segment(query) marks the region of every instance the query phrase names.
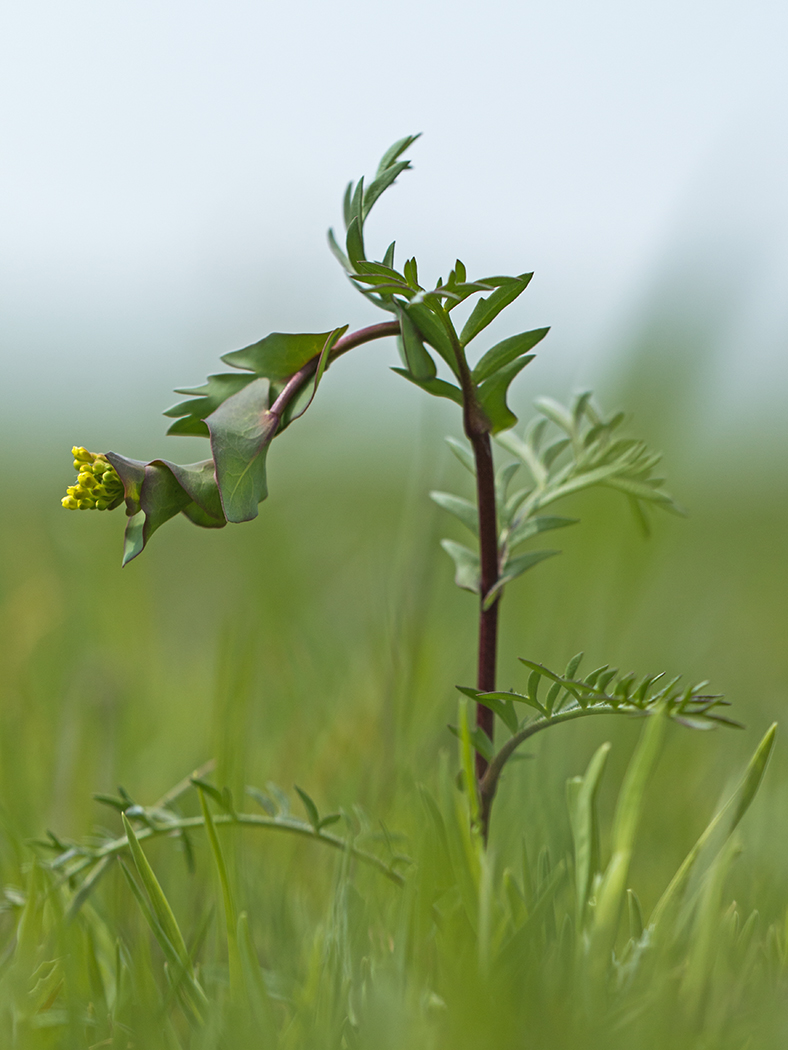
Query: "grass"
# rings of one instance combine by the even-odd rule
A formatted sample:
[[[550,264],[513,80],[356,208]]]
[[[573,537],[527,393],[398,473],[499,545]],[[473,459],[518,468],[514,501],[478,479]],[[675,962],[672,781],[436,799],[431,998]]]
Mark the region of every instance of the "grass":
[[[751,810],[635,968],[640,919],[632,896],[617,927],[587,924],[588,938],[578,934],[574,852],[564,783],[585,771],[601,743],[612,744],[598,796],[602,865],[622,844],[613,817],[644,724],[623,719],[594,719],[538,736],[501,784],[487,859],[468,840],[464,797],[456,790],[457,744],[444,727],[457,719],[457,685],[473,681],[474,599],[453,588],[451,565],[437,544],[447,527],[425,492],[456,480],[450,460],[370,448],[340,470],[339,438],[312,455],[275,448],[271,497],[256,523],[209,534],[177,521],[155,537],[144,557],[120,573],[121,514],[63,514],[56,501],[70,464],[34,463],[35,484],[0,509],[1,578],[0,827],[0,1030],[5,1047],[164,1047],[399,1048],[596,1046],[782,1048],[788,1032],[784,813],[788,797],[788,763],[779,744]],[[520,655],[557,667],[583,647],[588,661],[707,678],[733,701],[747,732],[690,733],[668,725],[647,784],[627,879],[646,918],[768,728],[782,714],[785,674],[788,497],[762,473],[715,459],[689,467],[672,488],[693,514],[687,522],[664,520],[645,544],[613,496],[575,502],[585,524],[565,537],[564,554],[511,587],[504,603],[500,685],[524,686]],[[91,799],[122,787],[145,806],[210,758],[217,762],[210,781],[241,799],[245,785],[281,784],[299,822],[309,817],[293,785],[307,791],[323,813],[348,814],[325,832],[347,834],[404,874],[404,888],[339,850],[280,831],[227,826],[221,805],[206,794],[216,834],[146,838],[134,824],[163,898],[131,855],[111,866],[73,921],[64,916],[72,893],[46,865],[54,854],[27,844],[50,828],[61,838],[86,841],[98,825],[121,836],[120,813]],[[192,787],[178,800],[182,817],[201,815],[201,798]],[[160,911],[168,901],[188,957]],[[134,892],[152,913],[153,933]],[[249,796],[243,807],[266,816]]]

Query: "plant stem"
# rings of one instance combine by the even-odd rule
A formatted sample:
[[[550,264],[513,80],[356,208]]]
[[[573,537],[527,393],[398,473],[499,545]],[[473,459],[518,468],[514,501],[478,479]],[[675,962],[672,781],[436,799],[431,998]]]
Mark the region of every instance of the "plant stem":
[[[346,352],[366,342],[381,338],[400,335],[400,322],[384,322],[364,328],[348,334],[339,339],[331,349],[330,362]],[[290,401],[303,385],[316,371],[319,360],[319,355],[309,361],[290,377],[269,411],[271,415],[280,418]]]
[[[603,714],[621,714],[626,713],[609,706],[581,708],[577,707],[548,717],[537,718],[507,740],[487,766],[485,762],[486,770],[479,783],[480,807],[480,820],[483,831],[489,829],[490,813],[500,778],[506,763],[519,746],[527,739],[543,729],[582,717]]]
[[[477,675],[477,689],[486,692],[494,691],[496,686],[496,670],[499,597],[486,607],[486,598],[499,579],[499,557],[494,466],[490,434],[490,423],[480,404],[463,349],[452,328],[452,336],[463,398],[464,431],[472,447],[476,468],[477,502],[481,569]],[[494,729],[494,713],[484,705],[476,704],[476,724],[492,741]],[[477,785],[481,784],[489,764],[477,750],[475,762]],[[486,843],[489,829],[489,810],[482,822],[482,834]]]

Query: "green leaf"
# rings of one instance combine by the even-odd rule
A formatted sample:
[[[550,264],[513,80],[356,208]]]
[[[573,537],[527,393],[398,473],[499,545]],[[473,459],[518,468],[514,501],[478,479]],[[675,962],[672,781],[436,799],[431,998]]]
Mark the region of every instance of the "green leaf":
[[[510,304],[525,290],[533,275],[529,273],[514,277],[497,277],[485,279],[484,283],[495,285],[495,290],[489,296],[481,299],[477,302],[460,335],[460,343],[465,346],[490,324],[501,311]]]
[[[188,951],[181,931],[170,905],[141,847],[131,824],[124,813],[122,817],[123,826],[134,862],[148,897],[154,914],[165,935],[174,948],[185,970],[193,975]]]
[[[126,546],[123,563],[125,565],[143,550],[155,529],[181,511],[196,524],[206,527],[219,528],[226,523],[220,502],[212,459],[185,466],[159,459],[146,464],[110,452],[105,454],[123,482],[129,519],[126,531]]]
[[[457,586],[475,593],[480,593],[480,562],[478,554],[460,544],[444,538],[440,543],[444,550],[448,553],[455,563],[455,582]]]
[[[667,719],[661,710],[647,719],[635,752],[630,762],[618,797],[611,840],[611,857],[605,872],[597,895],[593,923],[591,948],[595,958],[602,964],[606,965],[615,942],[633,848],[642,810],[644,792],[659,753]]]
[[[402,308],[398,306],[397,313],[400,324],[400,342],[403,360],[410,374],[416,379],[421,380],[434,378],[438,372],[435,363],[427,351],[418,330]]]
[[[359,262],[365,260],[365,254],[361,222],[357,216],[352,219],[347,231],[346,244],[347,255],[353,268],[355,268]]]
[[[579,519],[556,516],[540,516],[533,518],[528,518],[512,529],[507,539],[508,546],[512,549],[527,540],[538,534],[578,523]]]
[[[421,136],[421,132],[416,134],[404,137],[393,144],[384,154],[380,162],[376,175],[376,179],[393,164],[394,164],[404,151],[408,149]]]
[[[402,304],[402,308],[424,340],[438,352],[455,375],[459,375],[457,360],[453,344],[444,320],[424,302]]]
[[[681,865],[651,914],[649,925],[659,931],[660,922],[666,913],[678,900],[700,860],[704,861],[703,870],[707,870],[716,857],[747,811],[759,789],[773,748],[777,725],[773,723],[760,742],[741,780],[725,804],[714,817],[696,842]]]
[[[333,229],[330,228],[327,233],[327,237],[330,249],[342,266],[348,273],[352,272],[353,268],[347,256],[340,247],[336,239]]]
[[[294,785],[295,789],[302,801],[310,823],[317,833],[320,829],[320,819],[317,807],[312,798],[302,789],[298,785]]]
[[[492,433],[496,434],[501,431],[510,429],[517,424],[517,418],[508,407],[506,400],[509,385],[524,367],[533,359],[533,354],[521,357],[495,372],[492,377],[483,382],[478,388],[478,395],[480,403],[492,426]]]
[[[600,869],[600,836],[596,802],[599,786],[611,745],[604,742],[594,754],[583,777],[573,778],[567,782],[567,796],[572,834],[574,842],[577,916],[578,929],[582,928],[583,920],[594,876]]]
[[[476,467],[473,454],[470,448],[465,444],[448,435],[445,439],[452,452],[456,457],[471,474],[476,476]]]
[[[405,369],[397,368],[391,368],[396,373],[402,376],[423,390],[435,396],[449,399],[462,406],[463,402],[461,389],[439,378],[423,379],[418,379]]]
[[[286,380],[306,364],[321,353],[331,332],[294,334],[274,332],[258,342],[239,350],[222,355],[222,361],[234,367],[254,372],[259,376],[275,380]]]
[[[485,596],[484,607],[489,608],[500,595],[506,585],[539,563],[553,556],[560,554],[560,550],[546,549],[508,557],[503,567],[500,578]]]
[[[475,504],[467,500],[448,493],[433,491],[428,494],[434,502],[457,517],[474,535],[478,536],[478,513]]]
[[[215,410],[228,397],[236,393],[253,380],[254,376],[235,373],[210,375],[205,385],[194,389],[183,389],[175,391],[178,393],[200,395],[192,399],[179,403],[166,411],[164,415],[171,418],[186,417],[170,427],[167,434],[194,434],[198,436],[208,436],[207,429],[202,421]]]
[[[549,328],[542,328],[510,337],[495,345],[483,355],[473,370],[472,375],[474,382],[479,383],[487,379],[500,369],[527,352],[540,342],[549,333]]]
[[[228,950],[229,973],[231,994],[237,995],[240,991],[241,974],[242,970],[238,944],[236,907],[227,867],[211,812],[205,797],[204,785],[198,784],[199,799],[208,839],[219,879],[223,902]]]
[[[331,352],[335,344],[347,331],[348,326],[344,325],[334,330],[329,334],[321,351],[314,374],[302,385],[295,395],[289,402],[282,416],[279,433],[306,412],[313,400],[323,376],[330,363]]]
[[[365,221],[374,204],[381,195],[396,179],[400,174],[411,167],[410,161],[400,161],[390,165],[377,175],[367,189],[364,194],[362,219]]]
[[[512,692],[494,691],[496,692],[482,693],[478,694],[477,699],[480,703],[488,700],[509,701],[523,703],[539,711],[541,715],[546,715],[546,710],[536,697]]]
[[[279,425],[279,418],[268,411],[269,384],[267,379],[258,379],[227,400],[206,420],[211,436],[211,445],[223,511],[227,521],[235,523],[250,520],[257,516],[259,503],[267,497],[266,470],[265,461],[268,447]]]

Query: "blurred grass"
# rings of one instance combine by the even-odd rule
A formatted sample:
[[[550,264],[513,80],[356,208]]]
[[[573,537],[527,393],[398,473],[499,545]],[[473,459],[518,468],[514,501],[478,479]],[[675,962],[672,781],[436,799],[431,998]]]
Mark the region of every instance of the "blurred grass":
[[[421,820],[416,784],[435,784],[440,751],[456,752],[445,725],[456,718],[456,685],[474,680],[474,599],[454,588],[450,563],[437,544],[454,529],[425,496],[430,487],[461,489],[468,479],[429,428],[415,426],[409,436],[327,433],[315,448],[274,446],[270,497],[255,523],[208,533],[179,519],[160,530],[142,557],[120,572],[122,515],[64,513],[57,498],[71,476],[68,448],[25,454],[25,470],[6,468],[0,512],[0,804],[2,811],[0,874],[3,884],[22,885],[30,855],[23,843],[51,826],[59,835],[82,838],[97,824],[117,827],[116,815],[92,801],[93,792],[114,792],[118,783],[146,804],[211,756],[218,761],[217,782],[233,786],[299,783],[327,811],[359,805],[390,828],[415,833]],[[686,521],[661,516],[645,542],[617,494],[567,501],[560,512],[581,516],[583,524],[562,534],[564,554],[510,587],[504,602],[500,687],[525,684],[519,654],[557,667],[582,648],[588,663],[706,678],[733,701],[747,732],[690,733],[672,726],[653,782],[630,880],[648,912],[770,722],[783,718],[788,626],[788,491],[774,479],[784,475],[784,454],[766,431],[748,433],[736,449],[682,458],[670,433],[681,421],[652,405],[647,440],[672,446],[667,468],[673,492],[692,512]],[[515,765],[502,785],[493,819],[493,845],[500,864],[513,861],[523,837],[532,851],[545,842],[559,858],[571,848],[563,782],[582,771],[602,740],[614,743],[600,799],[603,829],[609,829],[615,798],[640,725],[601,719],[560,728],[532,742],[532,760]],[[295,982],[333,899],[337,861],[311,845],[234,832],[227,838],[265,967]],[[780,742],[762,791],[741,828],[744,851],[726,886],[726,898],[783,922],[788,844],[780,833],[788,803],[788,759]],[[205,843],[195,840],[198,876],[187,876],[186,858],[172,842],[152,842],[148,853],[191,938],[213,906],[210,860]],[[112,873],[96,908],[126,929],[142,930],[123,879]]]

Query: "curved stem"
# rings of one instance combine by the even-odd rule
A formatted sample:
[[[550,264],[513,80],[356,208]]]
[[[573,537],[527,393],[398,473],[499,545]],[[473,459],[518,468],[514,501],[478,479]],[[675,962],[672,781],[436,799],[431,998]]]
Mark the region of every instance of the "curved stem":
[[[611,707],[595,707],[581,708],[577,707],[549,717],[541,717],[534,720],[513,736],[503,745],[490,762],[479,785],[482,828],[488,827],[491,808],[504,766],[519,746],[529,738],[544,729],[585,716],[604,714],[630,714],[631,711],[618,710]]]
[[[215,825],[231,825],[283,831],[322,842],[374,867],[396,884],[403,885],[405,880],[403,876],[375,855],[352,845],[338,836],[320,831],[316,831],[309,825],[290,818],[275,818],[254,814],[240,813],[236,814],[218,814],[213,817]],[[70,879],[95,863],[111,858],[128,848],[128,838],[124,835],[92,850],[88,856],[81,854],[81,860],[64,874],[65,878]],[[141,828],[136,834],[138,841],[201,827],[206,823],[201,815],[169,821]]]
[[[333,347],[330,356],[330,362],[357,346],[376,339],[398,335],[400,331],[399,321],[392,321],[372,325],[348,334],[339,339]],[[280,417],[290,401],[317,369],[320,354],[309,361],[291,376],[269,410],[271,415]]]

